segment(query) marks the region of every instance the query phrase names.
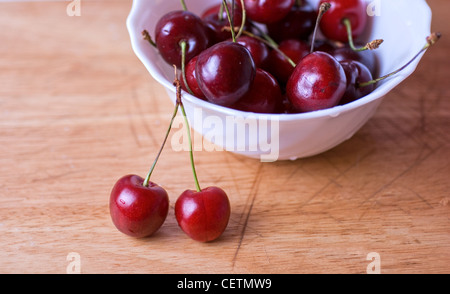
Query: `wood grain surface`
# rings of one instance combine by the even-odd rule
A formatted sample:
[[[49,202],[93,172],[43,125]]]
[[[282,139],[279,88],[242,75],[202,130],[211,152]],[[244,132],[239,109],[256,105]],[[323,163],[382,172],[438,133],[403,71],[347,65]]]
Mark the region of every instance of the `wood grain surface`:
[[[329,151],[311,158],[271,163],[264,163],[227,152],[195,151],[197,171],[202,186],[217,185],[227,191],[232,207],[230,223],[224,235],[215,242],[204,244],[189,239],[178,227],[173,212],[174,201],[186,189],[194,188],[188,153],[174,151],[169,145],[163,152],[152,179],[168,190],[171,206],[167,220],[155,236],[144,239],[134,239],[119,233],[111,222],[108,207],[109,194],[114,183],[122,175],[133,173],[145,176],[163,139],[173,108],[165,91],[148,73],[132,51],[125,23],[132,0],[120,1],[81,1],[81,15],[70,17],[66,14],[67,1],[53,2],[0,2],[0,273],[69,273],[71,262],[78,260],[81,273],[366,273],[372,251],[378,254],[380,273],[450,273],[450,105],[449,76],[450,29],[448,23],[450,4],[449,0],[430,0],[429,4],[433,10],[433,30],[443,32],[442,40],[426,54],[414,74],[390,93],[375,115],[354,137]]]

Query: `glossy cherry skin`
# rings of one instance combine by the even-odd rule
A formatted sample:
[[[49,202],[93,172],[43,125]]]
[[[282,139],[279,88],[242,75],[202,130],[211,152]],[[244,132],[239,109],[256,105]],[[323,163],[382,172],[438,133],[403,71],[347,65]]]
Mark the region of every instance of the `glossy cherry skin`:
[[[350,21],[352,29],[352,36],[355,40],[362,34],[366,27],[367,19],[366,4],[364,0],[321,0],[319,5],[325,2],[332,4],[330,8],[323,16],[320,22],[320,28],[324,36],[332,40],[339,41],[344,43],[348,43],[348,36],[346,28],[343,23],[343,19],[348,18]]]
[[[257,67],[256,71],[256,75],[251,87],[247,94],[239,100],[233,105],[230,107],[238,110],[257,113],[276,113],[281,106],[283,102],[282,92],[276,79],[269,73]]]
[[[231,32],[223,29],[227,27],[231,26],[224,8],[220,19],[219,16],[220,8],[222,4],[218,4],[211,7],[204,11],[201,17],[210,35],[211,45],[229,39],[231,36]],[[234,10],[233,25],[236,27],[240,27],[242,24],[242,9],[239,1],[237,1]],[[231,3],[228,3],[228,8],[231,13]]]
[[[269,72],[276,78],[281,85],[285,85],[294,70],[294,66],[290,63],[287,60],[284,56],[275,50],[272,50],[269,55],[265,68]],[[288,39],[283,41],[279,44],[278,49],[288,56],[296,65],[305,55],[309,54],[310,46],[304,41],[299,40],[295,39]]]
[[[201,53],[198,58],[196,66],[196,75],[199,86],[201,90],[205,95],[207,100],[215,104],[228,106],[236,102],[247,93],[254,79],[256,68],[252,57],[249,51],[243,46],[237,43],[227,41],[223,41],[212,46]]]
[[[175,204],[175,214],[178,224],[187,235],[194,240],[201,242],[210,242],[220,237],[225,230],[228,224],[231,212],[230,203],[228,197],[224,191],[217,187],[206,187],[199,192],[192,190],[187,190],[180,195]]]
[[[185,72],[187,83],[194,96],[203,100],[207,100],[205,96],[199,87],[196,76],[195,69],[198,57],[198,55],[197,55],[189,61],[185,68]],[[184,78],[180,77],[180,82],[182,89],[186,91],[187,92],[189,92],[184,81]]]
[[[373,84],[362,87],[358,87],[359,83],[367,82],[373,79],[372,75],[369,69],[363,64],[357,61],[351,60],[340,61],[346,75],[347,83],[346,91],[343,96],[339,104],[346,104],[356,100],[367,95],[372,92],[374,88]]]
[[[136,175],[126,175],[118,180],[115,184],[111,192],[109,206],[111,218],[114,224],[118,230],[127,235],[138,238],[147,237],[155,233],[162,225],[167,217],[169,206],[169,200],[167,192],[161,187],[151,181],[147,187],[143,186],[144,179]]]
[[[181,63],[182,53],[180,43],[183,39],[186,43],[186,63],[201,52],[206,49],[209,43],[208,35],[204,24],[200,18],[194,14],[188,11],[172,11],[160,18],[155,27],[155,41],[160,54],[167,63],[181,68]]]
[[[347,46],[336,48],[329,53],[334,57],[340,62],[346,60],[354,60],[363,63],[370,71],[373,77],[377,74],[377,59],[374,50],[366,50],[357,52],[353,50]]]
[[[265,44],[261,41],[255,38],[249,36],[243,35],[243,36],[238,37],[237,42],[249,50],[255,64],[255,67],[262,67],[267,61],[270,51],[267,45]]]
[[[265,24],[272,23],[280,20],[286,16],[292,8],[296,0],[244,0],[244,3],[247,15],[254,21]]]
[[[338,104],[346,90],[346,78],[344,70],[338,61],[328,53],[317,51],[305,56],[297,65],[286,86],[286,93],[294,109],[299,112],[306,112],[324,109],[336,106]]]
[[[317,13],[315,9],[306,1],[302,1],[302,6],[294,5],[288,14],[282,19],[276,22],[266,25],[269,34],[272,39],[279,43],[284,40],[289,39],[299,39],[306,40],[314,30],[315,22],[317,17]]]

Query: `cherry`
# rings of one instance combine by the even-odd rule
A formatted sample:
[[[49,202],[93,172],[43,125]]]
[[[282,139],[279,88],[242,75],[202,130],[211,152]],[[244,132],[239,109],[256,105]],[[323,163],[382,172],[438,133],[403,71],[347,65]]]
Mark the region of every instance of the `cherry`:
[[[270,52],[269,48],[265,43],[258,39],[247,35],[243,35],[239,37],[238,37],[236,41],[239,45],[240,44],[249,50],[255,64],[255,67],[262,67],[266,62],[268,58]]]
[[[185,73],[188,87],[187,88],[186,84],[182,78],[180,82],[182,89],[188,92],[192,92],[192,94],[198,98],[205,100],[206,98],[202,91],[201,90],[198,84],[196,76],[195,69],[198,57],[198,55],[197,55],[188,62],[185,69]]]
[[[145,180],[141,177],[136,175],[126,175],[118,180],[111,191],[109,207],[112,220],[117,229],[123,233],[133,237],[140,238],[149,236],[156,232],[163,224],[168,214],[169,202],[168,194],[163,188],[152,182],[148,182],[147,186],[143,184]]]
[[[191,238],[197,241],[204,242],[213,241],[222,235],[228,224],[230,213],[230,205],[229,200],[225,192],[221,189],[217,187],[208,187],[199,191],[187,190],[180,195],[175,204],[175,215],[178,223],[182,230]]]
[[[244,0],[245,8],[249,17],[253,20],[257,22],[266,24],[275,22],[280,20],[286,16],[292,8],[296,0]]]
[[[346,90],[346,78],[344,70],[337,60],[329,54],[321,51],[317,51],[309,54],[302,59],[297,65],[288,81],[286,88],[287,95],[294,109],[300,112],[305,112],[318,110],[332,107],[337,105],[342,97]]]
[[[347,87],[346,92],[343,97],[340,104],[343,104],[351,102],[370,93],[374,88],[375,84],[396,74],[401,71],[414,61],[419,56],[440,39],[441,35],[440,33],[433,33],[426,38],[426,44],[422,48],[413,58],[400,68],[390,73],[376,79],[373,79],[369,69],[363,64],[357,61],[351,60],[341,61],[341,65],[343,66],[347,79]]]
[[[369,69],[365,65],[360,62],[353,60],[345,60],[340,62],[344,70],[346,76],[347,84],[346,90],[339,104],[345,104],[349,103],[369,94],[374,88],[373,84],[368,85],[364,87],[359,87],[359,83],[366,82],[372,80],[372,75]]]
[[[206,49],[209,43],[208,34],[205,26],[202,20],[197,15],[185,10],[181,10],[179,11],[173,11],[166,14],[160,18],[156,25],[155,32],[155,43],[162,57],[168,64],[172,65],[174,64],[180,67],[182,62],[181,57],[181,52],[180,43],[183,39],[187,44],[186,53],[186,63],[201,52]]]
[[[275,113],[280,107],[282,103],[282,93],[279,85],[276,79],[269,73],[257,67],[256,72],[256,76],[250,89],[244,97],[239,100],[233,105],[230,107],[238,110],[259,113]]]
[[[231,211],[229,199],[225,192],[221,189],[214,186],[201,189],[199,183],[194,162],[191,137],[189,124],[181,98],[181,86],[179,80],[175,79],[174,83],[177,90],[177,95],[176,106],[180,106],[186,126],[189,145],[189,149],[191,165],[196,187],[196,191],[188,189],[179,196],[175,204],[175,214],[177,222],[183,231],[190,237],[195,240],[202,242],[207,242],[212,241],[220,237],[227,227]]]
[[[287,15],[282,19],[276,22],[272,23],[266,25],[268,32],[272,39],[278,42],[288,39],[301,39],[306,40],[310,35],[313,32],[315,20],[316,20],[317,14],[316,10],[306,1],[301,1],[300,5],[294,5]]]
[[[196,75],[199,86],[201,90],[205,95],[208,101],[221,105],[230,105],[234,103],[246,94],[250,88],[254,78],[256,69],[253,59],[249,51],[243,46],[235,42],[228,41],[224,41],[214,45],[200,53],[196,66]]]
[[[226,27],[230,27],[231,25],[228,19],[226,9],[223,8],[223,4],[218,4],[211,7],[204,11],[201,17],[210,34],[211,45],[219,42],[224,41],[230,38],[230,32],[224,29]],[[243,19],[241,4],[238,0],[233,10],[231,8],[231,4],[227,4],[229,11],[233,11],[233,20],[232,20],[234,27],[241,27]]]
[[[367,20],[366,5],[363,0],[321,0],[320,4],[327,2],[331,4],[331,7],[325,15],[324,15],[320,24],[320,28],[323,34],[329,39],[346,43],[348,42],[349,38],[347,27],[344,22],[347,20],[351,26],[351,31],[350,38],[357,38],[362,34],[366,27]]]
[[[345,46],[334,49],[329,53],[334,56],[338,61],[350,60],[354,60],[359,62],[365,65],[370,71],[374,76],[377,72],[377,59],[375,54],[373,50],[356,51],[352,49],[348,46]]]
[[[295,65],[305,56],[309,53],[309,45],[304,41],[299,40],[295,39],[288,39],[281,42],[278,46],[278,50],[272,50],[269,55],[267,62],[266,68],[270,73],[276,77],[279,83],[284,85],[288,80],[294,70]],[[280,50],[284,54],[279,53]],[[288,60],[286,56],[290,58]]]

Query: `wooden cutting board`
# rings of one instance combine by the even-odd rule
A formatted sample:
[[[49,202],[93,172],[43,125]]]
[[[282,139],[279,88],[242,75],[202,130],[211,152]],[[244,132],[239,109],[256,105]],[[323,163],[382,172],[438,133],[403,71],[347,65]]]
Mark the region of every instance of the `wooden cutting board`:
[[[173,205],[179,194],[194,187],[188,153],[166,147],[152,178],[168,190],[171,206],[167,220],[157,234],[150,238],[138,240],[119,233],[109,219],[108,200],[110,191],[117,178],[129,173],[146,174],[162,141],[173,107],[164,89],[153,80],[132,51],[125,23],[131,4],[131,0],[123,1],[81,1],[80,16],[69,17],[65,11],[69,2],[0,2],[0,273],[62,273],[78,271],[82,273],[366,273],[374,270],[383,273],[450,273],[450,92],[448,87],[450,38],[448,22],[449,0],[429,0],[433,12],[433,30],[440,30],[445,37],[425,55],[415,73],[389,94],[375,115],[354,137],[333,149],[318,156],[292,161],[266,163],[225,152],[198,151],[194,154],[201,186],[219,185],[228,193],[232,207],[230,223],[224,235],[216,242],[205,244],[192,241],[179,229],[174,218]]]

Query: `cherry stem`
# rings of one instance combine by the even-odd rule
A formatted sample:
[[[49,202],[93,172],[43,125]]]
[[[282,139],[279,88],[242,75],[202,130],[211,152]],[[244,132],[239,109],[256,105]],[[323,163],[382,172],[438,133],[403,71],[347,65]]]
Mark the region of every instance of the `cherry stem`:
[[[358,52],[360,51],[371,50],[377,49],[383,42],[383,40],[381,39],[377,39],[372,41],[368,43],[364,46],[359,48],[356,48],[353,41],[352,30],[351,23],[349,19],[345,17],[342,21],[346,28],[348,37],[348,42],[351,49]]]
[[[425,46],[408,62],[404,65],[398,69],[388,74],[373,80],[366,82],[356,84],[359,88],[374,84],[380,81],[390,77],[396,74],[404,69],[408,66],[418,57],[425,51],[439,40],[441,36],[442,35],[438,32],[439,33],[433,33],[429,36],[426,38],[427,42]]]
[[[231,33],[233,42],[236,42],[236,36],[234,30],[234,26],[228,6],[226,0],[221,0],[223,1],[223,5],[226,11],[227,17],[229,22],[232,29],[231,28]]]
[[[239,37],[242,33],[243,32],[246,21],[246,11],[245,7],[244,0],[240,0],[241,5],[242,9],[242,20],[241,25],[237,34],[236,38],[240,38]]]
[[[186,4],[184,0],[180,0],[182,6],[184,11],[188,11]]]
[[[327,2],[325,2],[320,5],[318,14],[312,38],[310,52],[311,54],[314,50],[314,45],[316,38],[316,36],[320,21],[325,12],[328,11],[329,8],[330,10],[331,4]]]
[[[143,186],[148,187],[148,183],[149,185],[150,178],[160,156],[165,145],[172,127],[173,123],[178,111],[178,103],[176,103],[174,111],[168,128],[166,132],[166,134],[162,144],[152,165],[143,183]]]
[[[157,46],[156,44],[152,39],[150,35],[147,30],[143,30],[142,33],[144,40],[148,41],[152,46],[156,48]]]
[[[223,14],[224,8],[224,4],[222,1],[222,5],[221,3],[218,14],[218,19],[220,22],[223,21]]]
[[[267,36],[269,39],[262,38],[248,31],[244,30],[243,30],[242,34],[256,39],[262,42],[271,48],[276,51],[280,54],[294,67],[296,66],[296,63],[288,56],[282,51],[278,48],[278,44],[277,44],[271,39]],[[224,30],[231,30],[231,28],[229,27],[224,27]]]
[[[180,103],[180,107],[183,115],[187,131],[189,147],[190,157],[191,165],[194,178],[197,192],[200,192],[201,190],[198,179],[195,167],[193,154],[192,145],[191,132],[190,128],[185,109],[183,103]]]
[[[180,45],[182,54],[181,56],[182,60],[181,63],[182,71],[182,75],[183,81],[186,87],[186,88],[191,95],[194,95],[193,91],[190,88],[187,81],[185,68],[186,64],[186,47],[187,45],[185,40],[181,40],[183,41],[180,41]]]

